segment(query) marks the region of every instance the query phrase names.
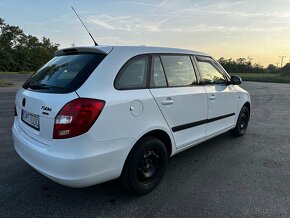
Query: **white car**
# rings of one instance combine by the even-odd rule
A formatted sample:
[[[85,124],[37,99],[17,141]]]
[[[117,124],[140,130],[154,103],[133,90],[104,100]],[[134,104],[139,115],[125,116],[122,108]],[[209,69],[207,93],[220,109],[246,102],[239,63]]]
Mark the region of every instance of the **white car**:
[[[55,57],[30,77],[18,91],[16,96],[15,118],[12,130],[15,150],[25,161],[42,174],[61,184],[72,187],[84,187],[93,185],[120,177],[126,188],[136,194],[145,194],[151,191],[160,181],[164,174],[168,158],[184,150],[230,130],[234,136],[241,136],[245,133],[250,116],[251,104],[249,93],[238,86],[242,80],[236,76],[229,76],[219,63],[206,54],[188,50],[155,47],[135,46],[96,46],[63,49],[56,52]]]

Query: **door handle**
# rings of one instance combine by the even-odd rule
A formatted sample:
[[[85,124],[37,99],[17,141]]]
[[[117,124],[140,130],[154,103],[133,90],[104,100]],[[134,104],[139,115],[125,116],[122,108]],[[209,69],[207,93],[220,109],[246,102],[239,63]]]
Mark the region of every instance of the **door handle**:
[[[162,103],[160,104],[165,105],[170,105],[174,103],[174,100],[171,98],[169,97],[164,100],[160,102]]]
[[[210,94],[209,99],[210,100],[215,100],[216,98],[215,94]]]

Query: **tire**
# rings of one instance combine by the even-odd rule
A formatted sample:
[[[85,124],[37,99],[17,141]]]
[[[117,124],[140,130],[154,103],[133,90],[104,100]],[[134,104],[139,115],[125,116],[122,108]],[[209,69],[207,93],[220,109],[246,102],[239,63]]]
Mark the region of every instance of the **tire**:
[[[158,185],[162,178],[165,172],[168,160],[167,151],[163,142],[156,138],[152,137],[145,137],[137,143],[129,154],[125,163],[121,176],[121,182],[126,189],[130,192],[136,195],[142,195],[146,194],[150,192]]]
[[[230,131],[231,135],[237,137],[243,136],[245,133],[247,129],[248,124],[250,116],[250,114],[249,109],[245,106],[243,106],[240,112],[235,128]]]

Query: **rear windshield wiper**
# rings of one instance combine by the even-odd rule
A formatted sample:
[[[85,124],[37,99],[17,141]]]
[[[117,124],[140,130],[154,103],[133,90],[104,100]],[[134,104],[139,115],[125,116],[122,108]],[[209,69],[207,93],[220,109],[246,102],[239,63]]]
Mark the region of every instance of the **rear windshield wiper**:
[[[64,87],[50,85],[46,84],[32,84],[27,87],[34,90],[41,89],[47,89],[54,88],[58,88],[62,89]]]

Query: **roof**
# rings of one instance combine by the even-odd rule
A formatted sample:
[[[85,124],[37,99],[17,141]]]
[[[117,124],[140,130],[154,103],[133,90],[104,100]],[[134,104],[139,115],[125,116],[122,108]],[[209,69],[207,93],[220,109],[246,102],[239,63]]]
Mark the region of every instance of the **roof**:
[[[94,52],[106,54],[110,53],[113,50],[118,50],[119,52],[123,52],[137,53],[135,54],[140,53],[140,54],[144,53],[172,53],[187,54],[200,55],[205,56],[209,56],[208,54],[197,51],[183,49],[175,48],[162,47],[144,46],[115,46],[99,45],[101,46],[96,46],[76,47],[66,48],[58,50],[55,54],[56,55],[60,55],[66,53],[66,51],[71,51],[76,50],[80,52]]]

